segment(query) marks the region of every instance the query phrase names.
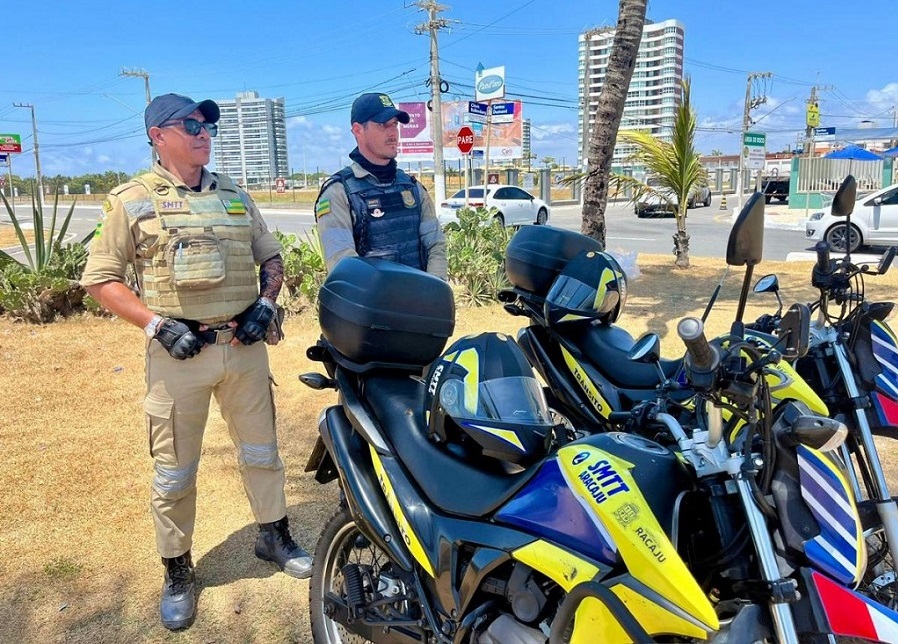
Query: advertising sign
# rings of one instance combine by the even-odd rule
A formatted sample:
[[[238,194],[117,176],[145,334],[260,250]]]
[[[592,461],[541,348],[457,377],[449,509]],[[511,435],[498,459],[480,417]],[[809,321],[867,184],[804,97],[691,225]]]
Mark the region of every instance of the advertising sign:
[[[20,134],[0,134],[0,153],[21,153],[22,151]]]
[[[434,148],[430,127],[432,112],[428,111],[425,102],[398,103],[398,109],[405,111],[409,114],[410,120],[408,124],[400,123],[399,160],[404,161],[416,161],[433,160]]]
[[[505,66],[498,67],[479,69],[475,73],[475,95],[476,101],[484,101],[492,99],[499,99],[505,97]]]
[[[489,136],[489,155],[491,159],[510,159],[523,158],[523,107],[521,101],[496,102],[493,107],[498,107],[500,114],[493,111]],[[464,125],[473,129],[474,139],[473,148],[470,153],[475,158],[483,156],[487,138],[486,126],[477,120],[477,116],[470,113],[470,101],[448,101],[442,103],[442,129],[444,161],[457,161],[463,157],[457,146],[458,133]],[[425,103],[401,103],[398,108],[410,113],[410,122],[406,125],[400,124],[399,162],[433,162],[434,155],[430,123],[432,112],[427,111]]]

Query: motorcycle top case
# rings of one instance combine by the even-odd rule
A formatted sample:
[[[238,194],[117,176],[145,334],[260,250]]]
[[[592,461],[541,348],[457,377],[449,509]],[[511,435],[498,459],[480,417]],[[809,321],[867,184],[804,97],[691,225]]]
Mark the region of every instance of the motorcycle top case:
[[[439,356],[453,332],[455,323],[455,308],[452,290],[446,282],[425,272],[387,260],[355,257],[348,257],[341,260],[328,275],[319,291],[319,320],[323,336],[340,354],[361,367],[369,366],[423,367]]]
[[[602,244],[596,240],[579,233],[548,226],[528,226],[520,229],[514,236],[507,246],[505,264],[505,273],[510,282],[516,287],[543,297],[547,294],[554,280],[568,262],[582,251],[603,251]]]

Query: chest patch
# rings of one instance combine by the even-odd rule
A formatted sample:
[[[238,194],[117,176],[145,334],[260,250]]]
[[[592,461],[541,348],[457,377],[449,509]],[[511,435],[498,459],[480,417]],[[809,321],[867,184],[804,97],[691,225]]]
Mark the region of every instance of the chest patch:
[[[401,193],[403,203],[406,207],[410,208],[415,206],[415,201],[414,196],[410,190],[402,190]]]
[[[184,201],[169,201],[167,200],[160,203],[160,210],[165,211],[179,211],[184,209]]]
[[[246,213],[246,207],[240,198],[234,198],[236,199],[222,200],[222,201],[227,213],[233,215],[241,215]]]

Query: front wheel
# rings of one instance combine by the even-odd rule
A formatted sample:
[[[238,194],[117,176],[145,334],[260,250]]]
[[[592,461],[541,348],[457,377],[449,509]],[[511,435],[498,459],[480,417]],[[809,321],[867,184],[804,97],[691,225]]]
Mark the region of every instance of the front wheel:
[[[861,235],[859,230],[852,224],[840,223],[831,227],[826,234],[825,239],[831,251],[842,252],[855,252],[861,247]]]
[[[493,221],[501,227],[505,227],[505,221],[504,216],[502,213],[498,213],[493,217]]]
[[[351,642],[365,642],[365,638],[353,633],[329,616],[330,610],[323,599],[329,592],[346,601],[348,581],[344,576],[344,567],[354,564],[370,572],[372,579],[378,580],[382,573],[390,569],[391,561],[386,554],[359,531],[347,507],[341,505],[322,530],[316,547],[309,594],[311,627],[313,639],[316,644],[333,644]]]

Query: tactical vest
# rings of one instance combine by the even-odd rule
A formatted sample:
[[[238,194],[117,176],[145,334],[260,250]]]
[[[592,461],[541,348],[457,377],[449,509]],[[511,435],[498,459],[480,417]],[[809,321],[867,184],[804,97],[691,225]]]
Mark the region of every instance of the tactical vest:
[[[217,190],[199,193],[179,188],[155,173],[148,173],[135,178],[149,191],[156,217],[141,222],[141,229],[156,237],[156,241],[134,262],[142,298],[148,308],[166,317],[183,318],[214,325],[231,320],[255,301],[258,295],[257,279],[252,248],[252,222],[236,186],[224,177],[218,176]]]
[[[422,270],[427,270],[427,252],[420,240],[420,225],[422,214],[422,203],[418,192],[419,187],[414,179],[398,168],[392,184],[373,184],[365,178],[357,178],[351,168],[347,166],[333,177],[344,185],[354,217],[353,233],[359,257],[380,257]]]

